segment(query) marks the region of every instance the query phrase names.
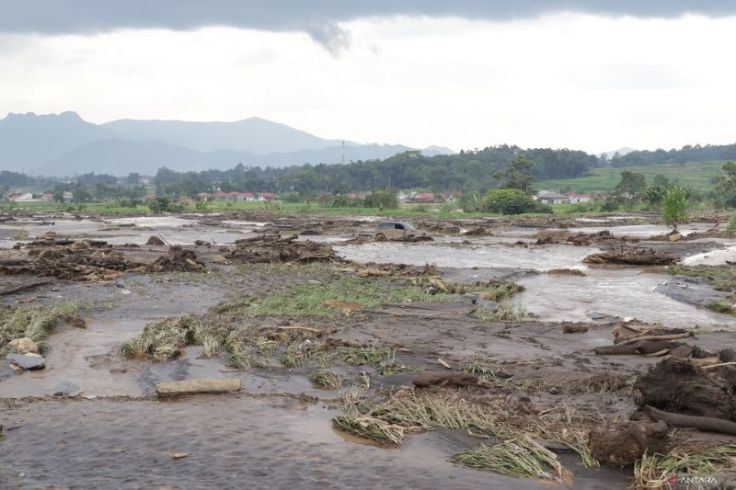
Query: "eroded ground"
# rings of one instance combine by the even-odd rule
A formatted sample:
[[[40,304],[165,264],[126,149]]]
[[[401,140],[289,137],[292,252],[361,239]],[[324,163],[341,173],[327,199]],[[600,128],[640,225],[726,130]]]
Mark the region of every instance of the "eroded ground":
[[[10,341],[27,337],[43,355],[44,369],[22,370],[5,359],[0,369],[0,416],[4,437],[0,476],[2,488],[156,488],[376,488],[624,488],[637,485],[662,486],[670,475],[710,471],[724,484],[730,477],[721,470],[736,458],[736,435],[671,427],[658,453],[721,455],[710,468],[679,460],[632,457],[623,440],[607,451],[589,433],[609,425],[621,433],[658,417],[646,413],[646,404],[689,415],[714,415],[701,403],[673,407],[645,392],[647,370],[667,360],[689,362],[724,386],[727,405],[736,395],[728,355],[736,325],[731,265],[736,244],[717,223],[704,221],[684,226],[676,239],[651,216],[606,216],[593,218],[450,221],[423,219],[414,223],[435,239],[413,243],[372,241],[376,217],[325,218],[258,215],[187,216],[112,219],[53,216],[17,217],[0,221],[0,285],[3,358],[32,344]],[[237,393],[158,398],[160,383],[201,378],[239,379],[243,388]],[[632,438],[641,446],[655,439]]]

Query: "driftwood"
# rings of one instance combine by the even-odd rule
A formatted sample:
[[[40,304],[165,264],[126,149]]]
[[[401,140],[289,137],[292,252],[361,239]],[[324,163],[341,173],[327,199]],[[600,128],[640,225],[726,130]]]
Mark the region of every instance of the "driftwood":
[[[694,333],[692,331],[684,333],[678,334],[664,335],[658,336],[654,335],[650,336],[643,336],[624,340],[618,343],[618,345],[626,345],[635,343],[641,341],[646,341],[655,340],[659,341],[674,340],[691,337],[694,337]]]
[[[642,340],[638,339],[628,343],[609,346],[602,346],[594,348],[594,352],[598,355],[646,355],[661,354],[662,351],[670,351],[684,344],[670,341]]]
[[[670,426],[674,427],[689,428],[695,428],[702,431],[719,433],[721,434],[736,435],[736,422],[731,421],[714,417],[688,415],[669,412],[659,410],[649,405],[645,406],[645,412],[655,419],[664,421]]]
[[[218,393],[225,393],[239,391],[241,388],[241,380],[236,378],[226,379],[212,379],[204,378],[202,379],[197,379],[169,382],[159,383],[156,387],[157,394],[161,397],[169,397],[195,394]]]

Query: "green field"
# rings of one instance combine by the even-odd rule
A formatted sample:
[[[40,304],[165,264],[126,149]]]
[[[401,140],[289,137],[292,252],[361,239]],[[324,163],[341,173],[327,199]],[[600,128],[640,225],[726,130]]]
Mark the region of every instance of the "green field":
[[[533,187],[538,190],[546,190],[570,192],[612,192],[620,180],[620,172],[628,170],[645,174],[648,184],[652,183],[656,175],[663,175],[672,181],[698,192],[708,192],[714,189],[713,179],[720,173],[724,162],[704,162],[700,163],[674,164],[665,164],[640,167],[620,168],[603,168],[593,169],[589,175],[575,179],[562,179],[537,181]]]

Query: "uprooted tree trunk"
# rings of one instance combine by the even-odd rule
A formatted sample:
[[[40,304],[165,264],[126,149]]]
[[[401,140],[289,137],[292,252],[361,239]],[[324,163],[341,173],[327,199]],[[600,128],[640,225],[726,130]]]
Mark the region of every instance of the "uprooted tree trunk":
[[[674,425],[694,423],[693,427],[700,427],[706,430],[713,430],[717,425],[702,418],[719,419],[732,423],[727,427],[731,427],[736,419],[736,395],[734,388],[736,379],[730,370],[715,372],[698,367],[686,360],[668,358],[659,363],[639,378],[635,384],[635,395],[639,406],[645,408],[649,406],[660,412],[650,412],[658,418]],[[692,416],[689,420],[678,415]],[[694,418],[702,419],[698,421]]]

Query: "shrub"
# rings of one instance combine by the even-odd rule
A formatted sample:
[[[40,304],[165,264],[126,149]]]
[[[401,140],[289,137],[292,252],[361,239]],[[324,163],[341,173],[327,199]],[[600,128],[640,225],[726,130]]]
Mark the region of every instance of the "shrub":
[[[486,194],[484,200],[484,206],[486,210],[504,214],[518,214],[535,211],[544,212],[542,209],[547,207],[537,203],[527,194],[519,190],[513,189],[493,189]]]

